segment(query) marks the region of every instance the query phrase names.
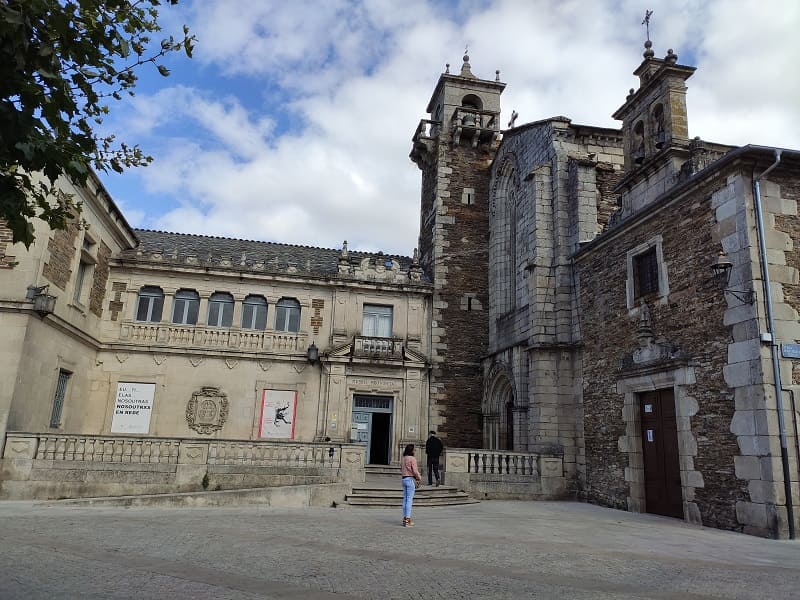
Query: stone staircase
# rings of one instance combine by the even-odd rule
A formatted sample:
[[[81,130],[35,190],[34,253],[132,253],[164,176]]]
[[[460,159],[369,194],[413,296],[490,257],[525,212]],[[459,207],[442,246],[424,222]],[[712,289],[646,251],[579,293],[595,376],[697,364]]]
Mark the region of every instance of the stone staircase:
[[[354,484],[352,492],[346,496],[346,503],[350,506],[383,508],[388,507],[401,507],[403,496],[399,467],[368,465],[366,469],[366,482],[362,484]],[[436,487],[425,484],[416,490],[414,501],[414,507],[428,507],[470,504],[479,502],[470,497],[464,492],[454,487],[443,485]]]

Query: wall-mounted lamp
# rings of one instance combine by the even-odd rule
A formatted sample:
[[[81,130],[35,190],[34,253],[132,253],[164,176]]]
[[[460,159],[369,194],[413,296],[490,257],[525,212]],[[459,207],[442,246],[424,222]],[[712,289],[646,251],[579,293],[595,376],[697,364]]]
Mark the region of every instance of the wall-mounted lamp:
[[[54,312],[55,304],[57,297],[54,295],[48,294],[49,284],[39,286],[28,286],[25,300],[32,301],[34,310],[43,317]]]
[[[711,268],[715,278],[719,281],[723,282],[724,287],[723,292],[729,293],[743,304],[754,304],[755,300],[755,292],[752,290],[738,290],[727,287],[729,282],[733,264],[724,252],[720,252],[713,262]]]
[[[319,351],[317,347],[313,341],[307,350],[307,358],[309,363],[313,365],[319,361]]]

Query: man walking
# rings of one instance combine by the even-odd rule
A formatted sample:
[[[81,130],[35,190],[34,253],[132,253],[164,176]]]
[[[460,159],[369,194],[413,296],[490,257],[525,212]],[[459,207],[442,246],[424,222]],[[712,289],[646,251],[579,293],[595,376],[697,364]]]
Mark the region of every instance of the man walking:
[[[443,445],[440,439],[436,437],[435,431],[430,431],[430,435],[426,443],[427,467],[428,485],[432,485],[432,479],[435,474],[437,488],[440,484],[439,463],[440,456],[443,450]]]

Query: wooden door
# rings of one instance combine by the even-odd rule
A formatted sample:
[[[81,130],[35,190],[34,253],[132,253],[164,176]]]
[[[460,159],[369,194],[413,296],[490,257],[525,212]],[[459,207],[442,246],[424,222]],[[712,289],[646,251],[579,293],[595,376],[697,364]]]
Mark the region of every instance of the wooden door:
[[[671,389],[641,393],[640,398],[640,406],[643,454],[645,475],[646,512],[667,516],[683,518],[682,490],[681,485],[674,396]]]

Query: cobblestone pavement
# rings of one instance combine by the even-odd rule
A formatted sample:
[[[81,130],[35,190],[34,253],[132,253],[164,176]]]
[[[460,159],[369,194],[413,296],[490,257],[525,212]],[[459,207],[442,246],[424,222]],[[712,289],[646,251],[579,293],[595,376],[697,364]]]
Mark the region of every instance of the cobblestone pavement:
[[[0,598],[66,599],[81,598],[303,599],[360,598],[388,599],[605,599],[800,598],[800,541],[773,541],[693,526],[672,519],[622,512],[579,503],[485,502],[475,505],[415,510],[416,528],[401,528],[399,509],[286,509],[255,507],[197,508],[187,509],[70,507],[29,503],[0,502]]]

